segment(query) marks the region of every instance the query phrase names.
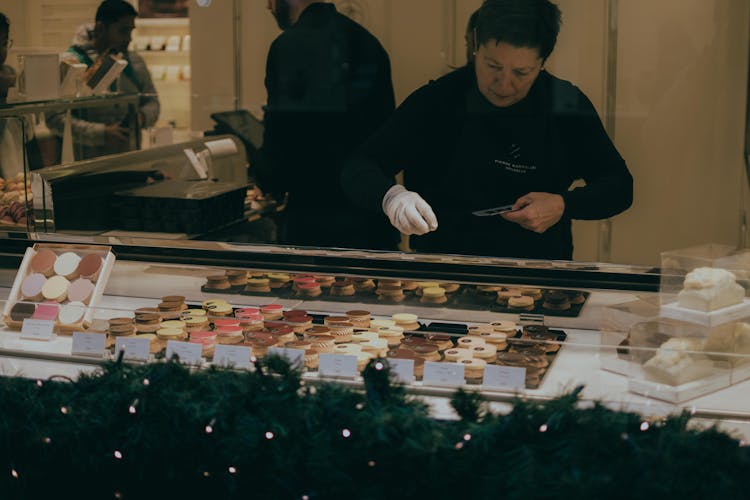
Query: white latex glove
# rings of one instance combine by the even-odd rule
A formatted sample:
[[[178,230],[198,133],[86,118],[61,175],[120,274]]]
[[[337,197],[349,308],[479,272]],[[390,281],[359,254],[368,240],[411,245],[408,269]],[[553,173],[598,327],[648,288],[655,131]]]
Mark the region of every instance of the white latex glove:
[[[407,190],[401,185],[396,184],[386,192],[382,202],[383,210],[388,217],[392,225],[402,233],[408,235],[422,235],[437,229],[438,225],[436,217],[431,207],[419,194]]]

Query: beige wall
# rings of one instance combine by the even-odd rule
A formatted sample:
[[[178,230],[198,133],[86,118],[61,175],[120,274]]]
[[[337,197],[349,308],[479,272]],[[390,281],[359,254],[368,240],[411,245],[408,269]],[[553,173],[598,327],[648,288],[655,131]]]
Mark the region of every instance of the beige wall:
[[[619,25],[619,54],[616,141],[635,177],[635,203],[631,210],[615,220],[613,228],[613,260],[636,263],[657,263],[660,251],[711,242],[735,245],[739,243],[740,195],[742,186],[746,183],[742,158],[748,66],[748,24],[750,4],[745,0],[629,0],[620,2]]]
[[[215,0],[207,7],[198,7],[192,0],[190,7],[191,55],[191,122],[193,130],[201,131],[211,129],[214,124],[210,117],[211,112],[234,110],[237,104],[235,90],[233,0]]]

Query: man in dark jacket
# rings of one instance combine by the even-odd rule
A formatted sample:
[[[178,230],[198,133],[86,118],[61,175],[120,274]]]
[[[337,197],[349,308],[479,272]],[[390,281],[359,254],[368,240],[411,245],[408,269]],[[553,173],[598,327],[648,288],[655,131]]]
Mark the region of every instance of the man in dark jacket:
[[[386,121],[395,106],[388,55],[376,38],[360,25],[338,12],[333,4],[308,0],[269,0],[268,6],[283,32],[272,44],[268,55],[265,81],[268,96],[263,148],[252,170],[263,191],[278,195],[289,194],[280,234],[281,243],[299,245],[374,248],[394,248],[398,237],[383,214],[374,214],[357,207],[344,194],[339,181],[342,166],[346,158]]]

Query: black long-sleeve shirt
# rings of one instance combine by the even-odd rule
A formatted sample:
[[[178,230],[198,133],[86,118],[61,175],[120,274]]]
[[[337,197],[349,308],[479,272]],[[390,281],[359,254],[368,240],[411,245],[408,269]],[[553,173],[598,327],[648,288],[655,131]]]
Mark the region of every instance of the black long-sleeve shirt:
[[[632,204],[632,178],[622,158],[607,135],[591,102],[577,87],[542,70],[525,99],[507,108],[494,107],[480,94],[472,66],[466,66],[422,87],[406,99],[384,126],[365,143],[349,161],[342,175],[342,183],[351,199],[372,210],[381,210],[382,197],[393,184],[392,175],[403,169],[406,188],[417,192],[432,206],[438,218],[439,228],[435,232],[412,238],[412,247],[422,251],[535,258],[568,259],[572,257],[571,219],[599,219],[613,216],[627,209]],[[470,212],[513,203],[528,192],[546,192],[561,194],[566,202],[562,220],[541,235],[498,217],[475,217]],[[584,179],[587,185],[568,191],[575,179]]]
[[[376,38],[360,25],[336,11],[334,4],[313,3],[304,10],[295,24],[274,40],[268,55],[265,81],[268,95],[263,148],[254,172],[263,190],[278,193],[289,192],[285,243],[326,246],[385,247],[397,240],[397,234],[388,225],[386,216],[362,210],[345,197],[339,181],[345,159],[385,122],[395,108],[395,102],[388,55]]]

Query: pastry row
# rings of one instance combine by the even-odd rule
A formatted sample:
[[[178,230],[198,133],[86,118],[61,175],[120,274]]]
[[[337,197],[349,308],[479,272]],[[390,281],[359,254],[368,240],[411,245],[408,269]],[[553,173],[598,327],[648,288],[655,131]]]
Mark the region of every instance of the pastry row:
[[[467,383],[481,383],[485,366],[491,364],[526,368],[526,379],[528,387],[537,387],[549,364],[549,360],[560,348],[559,333],[543,326],[531,325],[519,329],[513,321],[506,321],[470,326],[466,335],[451,335],[424,331],[416,314],[398,313],[389,318],[373,318],[368,310],[354,310],[338,316],[332,315],[321,318],[302,310],[285,310],[280,304],[235,308],[224,300],[206,300],[199,307],[187,305],[181,296],[163,297],[158,307],[137,309],[131,317],[110,318],[104,331],[110,336],[110,345],[118,337],[138,336],[150,340],[152,353],[161,352],[170,339],[201,344],[203,356],[211,359],[217,344],[230,344],[251,347],[254,356],[263,358],[271,347],[285,347],[304,351],[305,366],[311,370],[317,370],[320,353],[334,353],[356,356],[361,370],[372,358],[414,359],[416,379],[421,379],[425,361],[456,363],[464,365]]]

